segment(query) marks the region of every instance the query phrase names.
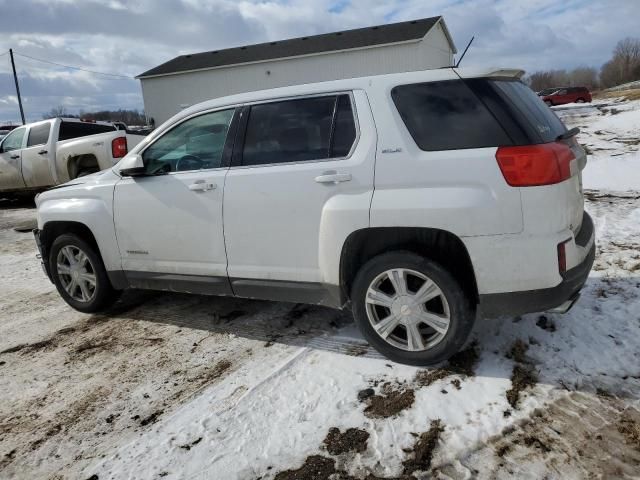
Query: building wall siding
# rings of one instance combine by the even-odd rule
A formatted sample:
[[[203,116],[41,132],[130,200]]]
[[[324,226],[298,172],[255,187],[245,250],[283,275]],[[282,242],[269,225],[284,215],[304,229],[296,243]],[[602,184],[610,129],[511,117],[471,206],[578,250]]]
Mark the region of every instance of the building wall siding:
[[[173,75],[141,79],[145,113],[159,125],[183,108],[210,99],[243,92],[300,84],[380,74],[430,69],[451,65],[453,55],[441,26],[437,24],[421,41],[359,50],[255,63]]]

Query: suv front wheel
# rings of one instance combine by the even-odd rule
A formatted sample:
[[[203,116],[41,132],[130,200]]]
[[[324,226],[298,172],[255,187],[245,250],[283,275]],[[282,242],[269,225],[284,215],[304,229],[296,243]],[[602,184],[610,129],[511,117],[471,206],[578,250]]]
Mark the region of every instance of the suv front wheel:
[[[382,354],[397,362],[414,365],[429,365],[446,360],[463,346],[473,326],[475,319],[475,309],[453,276],[438,263],[410,252],[399,251],[380,255],[367,262],[358,273],[352,289],[352,300],[354,317],[365,339]]]
[[[120,292],[113,289],[101,259],[95,248],[79,237],[73,234],[65,234],[56,238],[51,246],[49,258],[49,266],[52,277],[58,291],[65,301],[76,310],[87,313],[97,312],[105,309],[110,306],[118,299]]]

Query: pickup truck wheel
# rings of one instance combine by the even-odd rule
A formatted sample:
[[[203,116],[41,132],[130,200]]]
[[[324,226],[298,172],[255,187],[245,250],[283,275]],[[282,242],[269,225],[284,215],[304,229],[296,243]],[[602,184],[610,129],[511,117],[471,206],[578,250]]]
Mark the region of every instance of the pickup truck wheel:
[[[475,309],[453,276],[437,263],[413,253],[400,251],[379,255],[364,265],[358,273],[352,289],[352,301],[355,320],[364,336],[371,345],[387,357],[397,362],[413,365],[429,365],[446,360],[463,346],[473,326],[475,319]]]
[[[95,249],[81,238],[73,234],[65,234],[56,238],[51,247],[49,259],[50,271],[58,292],[69,305],[82,312],[91,313],[101,311],[113,304],[119,296],[119,292],[113,289],[107,275],[102,261]]]

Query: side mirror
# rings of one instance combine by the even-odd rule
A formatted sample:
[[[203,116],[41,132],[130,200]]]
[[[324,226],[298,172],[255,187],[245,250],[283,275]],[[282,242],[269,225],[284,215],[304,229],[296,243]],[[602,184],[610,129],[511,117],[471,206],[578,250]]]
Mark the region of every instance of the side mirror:
[[[146,176],[146,169],[141,155],[136,154],[124,159],[123,160],[123,164],[119,171],[120,175],[129,177],[142,176]]]

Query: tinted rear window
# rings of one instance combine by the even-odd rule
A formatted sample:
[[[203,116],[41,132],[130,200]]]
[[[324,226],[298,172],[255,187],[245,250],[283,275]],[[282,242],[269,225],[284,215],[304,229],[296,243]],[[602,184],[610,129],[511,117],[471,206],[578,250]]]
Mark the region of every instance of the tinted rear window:
[[[346,157],[351,149],[356,137],[356,130],[352,108],[350,99],[348,95],[339,95],[332,136],[332,141],[330,157],[335,158]]]
[[[504,99],[506,104],[511,106],[515,111],[518,122],[527,122],[535,131],[539,137],[539,141],[532,141],[528,143],[547,143],[553,141],[560,135],[566,131],[566,127],[551,109],[527,86],[520,81],[506,80],[488,80],[488,82],[494,89],[497,94]]]
[[[65,122],[64,120],[61,124],[59,134],[59,141],[67,140],[81,137],[91,135],[108,132],[112,132],[116,130],[114,126],[108,125],[78,122]]]
[[[477,148],[505,145],[511,145],[512,141],[505,131],[486,107],[468,86],[461,80],[452,80],[448,81],[434,82],[397,86],[392,91],[392,98],[409,132],[421,150],[430,151]]]

